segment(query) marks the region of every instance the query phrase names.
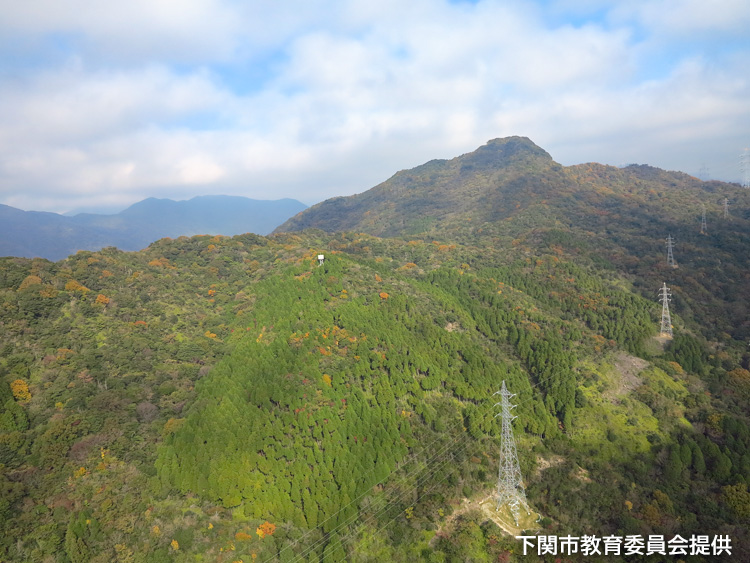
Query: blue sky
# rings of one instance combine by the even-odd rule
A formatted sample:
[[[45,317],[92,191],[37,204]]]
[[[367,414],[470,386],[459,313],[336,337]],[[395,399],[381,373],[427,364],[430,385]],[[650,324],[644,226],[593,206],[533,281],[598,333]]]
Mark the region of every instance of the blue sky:
[[[402,170],[435,158],[450,158],[473,150],[492,138],[525,135],[565,165],[594,161],[615,165],[642,163],[728,181],[740,181],[739,155],[750,143],[750,4],[747,0],[601,0],[475,1],[419,0],[331,1],[132,0],[116,3],[93,0],[0,1],[0,203],[22,208],[60,212],[84,208],[117,210],[149,196],[183,199],[202,194],[235,194],[261,199],[292,197],[309,204],[330,197],[364,191]]]

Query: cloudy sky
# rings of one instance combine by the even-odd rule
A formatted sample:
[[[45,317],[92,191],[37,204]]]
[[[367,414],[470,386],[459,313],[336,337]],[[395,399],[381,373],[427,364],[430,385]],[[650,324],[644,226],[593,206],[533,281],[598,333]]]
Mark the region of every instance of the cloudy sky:
[[[438,0],[130,0],[121,3],[96,0],[0,0],[0,202],[20,208],[62,212],[80,208],[118,210],[149,196],[183,199],[202,194],[237,194],[259,199],[296,198],[308,204],[330,197],[364,191],[402,169],[471,151],[493,137],[526,135],[564,165],[593,161],[616,165],[638,162],[726,181],[741,181],[739,154],[750,145],[750,3],[746,0],[481,0],[477,2]]]

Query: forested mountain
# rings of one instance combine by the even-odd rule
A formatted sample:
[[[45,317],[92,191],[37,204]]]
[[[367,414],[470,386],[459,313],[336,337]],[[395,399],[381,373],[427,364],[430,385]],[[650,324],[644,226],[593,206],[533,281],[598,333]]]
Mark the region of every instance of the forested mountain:
[[[527,140],[492,141],[472,164],[497,180],[491,206],[479,179],[475,184],[474,203],[436,219],[420,234],[404,234],[409,212],[385,200],[361,214],[401,235],[386,239],[363,233],[310,230],[272,235],[202,236],[159,241],[138,252],[80,252],[54,264],[43,259],[0,258],[0,561],[533,561],[481,506],[496,484],[500,425],[493,396],[504,380],[514,394],[518,454],[530,504],[541,518],[528,532],[555,535],[729,535],[735,555],[749,554],[750,494],[750,355],[748,351],[748,197],[739,188],[641,166],[618,169],[591,164],[563,169]],[[656,292],[664,281],[673,291],[674,340],[657,339],[661,309]],[[666,265],[666,234],[676,237],[676,270]],[[427,165],[460,176],[461,158]],[[707,205],[707,234],[700,234],[700,203]],[[408,193],[415,203],[424,185]],[[684,561],[717,560],[688,555]]]
[[[139,202],[116,214],[106,215],[82,213],[70,217],[53,213],[20,210],[0,204],[0,256],[41,257],[57,261],[79,250],[98,250],[107,246],[115,246],[123,250],[140,250],[160,238],[209,234],[235,235],[250,232],[264,235],[269,233],[284,220],[303,210],[306,206],[298,201],[290,199],[267,201],[235,196],[200,196],[185,201],[151,198]]]
[[[412,169],[399,172],[388,180],[360,194],[329,199],[311,207],[280,225],[275,232],[291,232],[314,227],[328,232],[343,231],[365,232],[377,236],[393,236],[435,233],[443,237],[464,233],[467,226],[480,227],[489,223],[490,228],[519,232],[532,228],[594,226],[615,232],[620,228],[632,235],[638,228],[685,229],[694,234],[700,225],[701,205],[705,203],[712,228],[723,213],[724,198],[729,197],[732,218],[748,221],[748,193],[738,185],[712,181],[705,182],[681,172],[670,172],[644,165],[632,165],[620,168],[593,163],[564,167],[553,161],[549,154],[524,136],[492,140],[475,151],[449,160],[434,160]],[[660,231],[643,235],[661,238]]]

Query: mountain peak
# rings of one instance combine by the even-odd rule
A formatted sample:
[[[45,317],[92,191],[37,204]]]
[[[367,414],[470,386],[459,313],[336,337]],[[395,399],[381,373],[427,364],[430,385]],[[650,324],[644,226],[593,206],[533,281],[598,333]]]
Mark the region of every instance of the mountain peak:
[[[363,193],[352,196],[329,199],[306,210],[277,228],[276,232],[317,228],[327,231],[353,230],[383,236],[424,232],[439,224],[461,221],[472,215],[477,220],[493,220],[508,214],[506,198],[502,197],[502,186],[512,185],[512,189],[518,190],[529,184],[531,175],[548,170],[555,164],[550,155],[526,137],[513,136],[493,139],[473,151],[449,160],[433,160],[411,169],[400,171],[388,180]]]
[[[513,136],[504,138],[498,138],[490,140],[484,145],[472,152],[459,157],[462,161],[484,168],[504,168],[523,161],[542,159],[552,162],[552,158],[549,154],[526,137]]]

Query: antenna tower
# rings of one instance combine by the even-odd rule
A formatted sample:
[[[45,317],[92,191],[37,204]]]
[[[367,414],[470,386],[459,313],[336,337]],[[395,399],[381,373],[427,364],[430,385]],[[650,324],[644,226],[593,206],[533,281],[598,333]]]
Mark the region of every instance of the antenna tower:
[[[724,217],[725,219],[728,218],[729,213],[728,204],[728,198],[724,198],[723,211]]]
[[[705,204],[702,204],[702,209],[701,230],[701,234],[707,234],[706,212]]]
[[[663,305],[660,332],[660,337],[672,339],[673,335],[671,320],[668,303],[671,299],[671,290],[667,288],[666,283],[664,283],[660,291],[660,296],[659,300],[662,301]]]
[[[745,148],[740,156],[740,166],[742,174],[742,187],[747,189],[750,188],[750,148]]]
[[[531,513],[527,503],[524,485],[523,485],[511,421],[517,417],[511,415],[511,409],[516,406],[510,404],[510,398],[516,395],[508,391],[504,380],[500,391],[494,394],[501,394],[501,402],[496,404],[502,406],[502,412],[495,416],[502,416],[502,429],[498,483],[497,488],[497,510],[504,505],[508,505],[517,526],[521,507],[529,514]]]
[[[667,254],[667,259],[668,265],[673,268],[677,268],[673,255],[673,248],[674,240],[670,235],[669,234],[666,240]]]

